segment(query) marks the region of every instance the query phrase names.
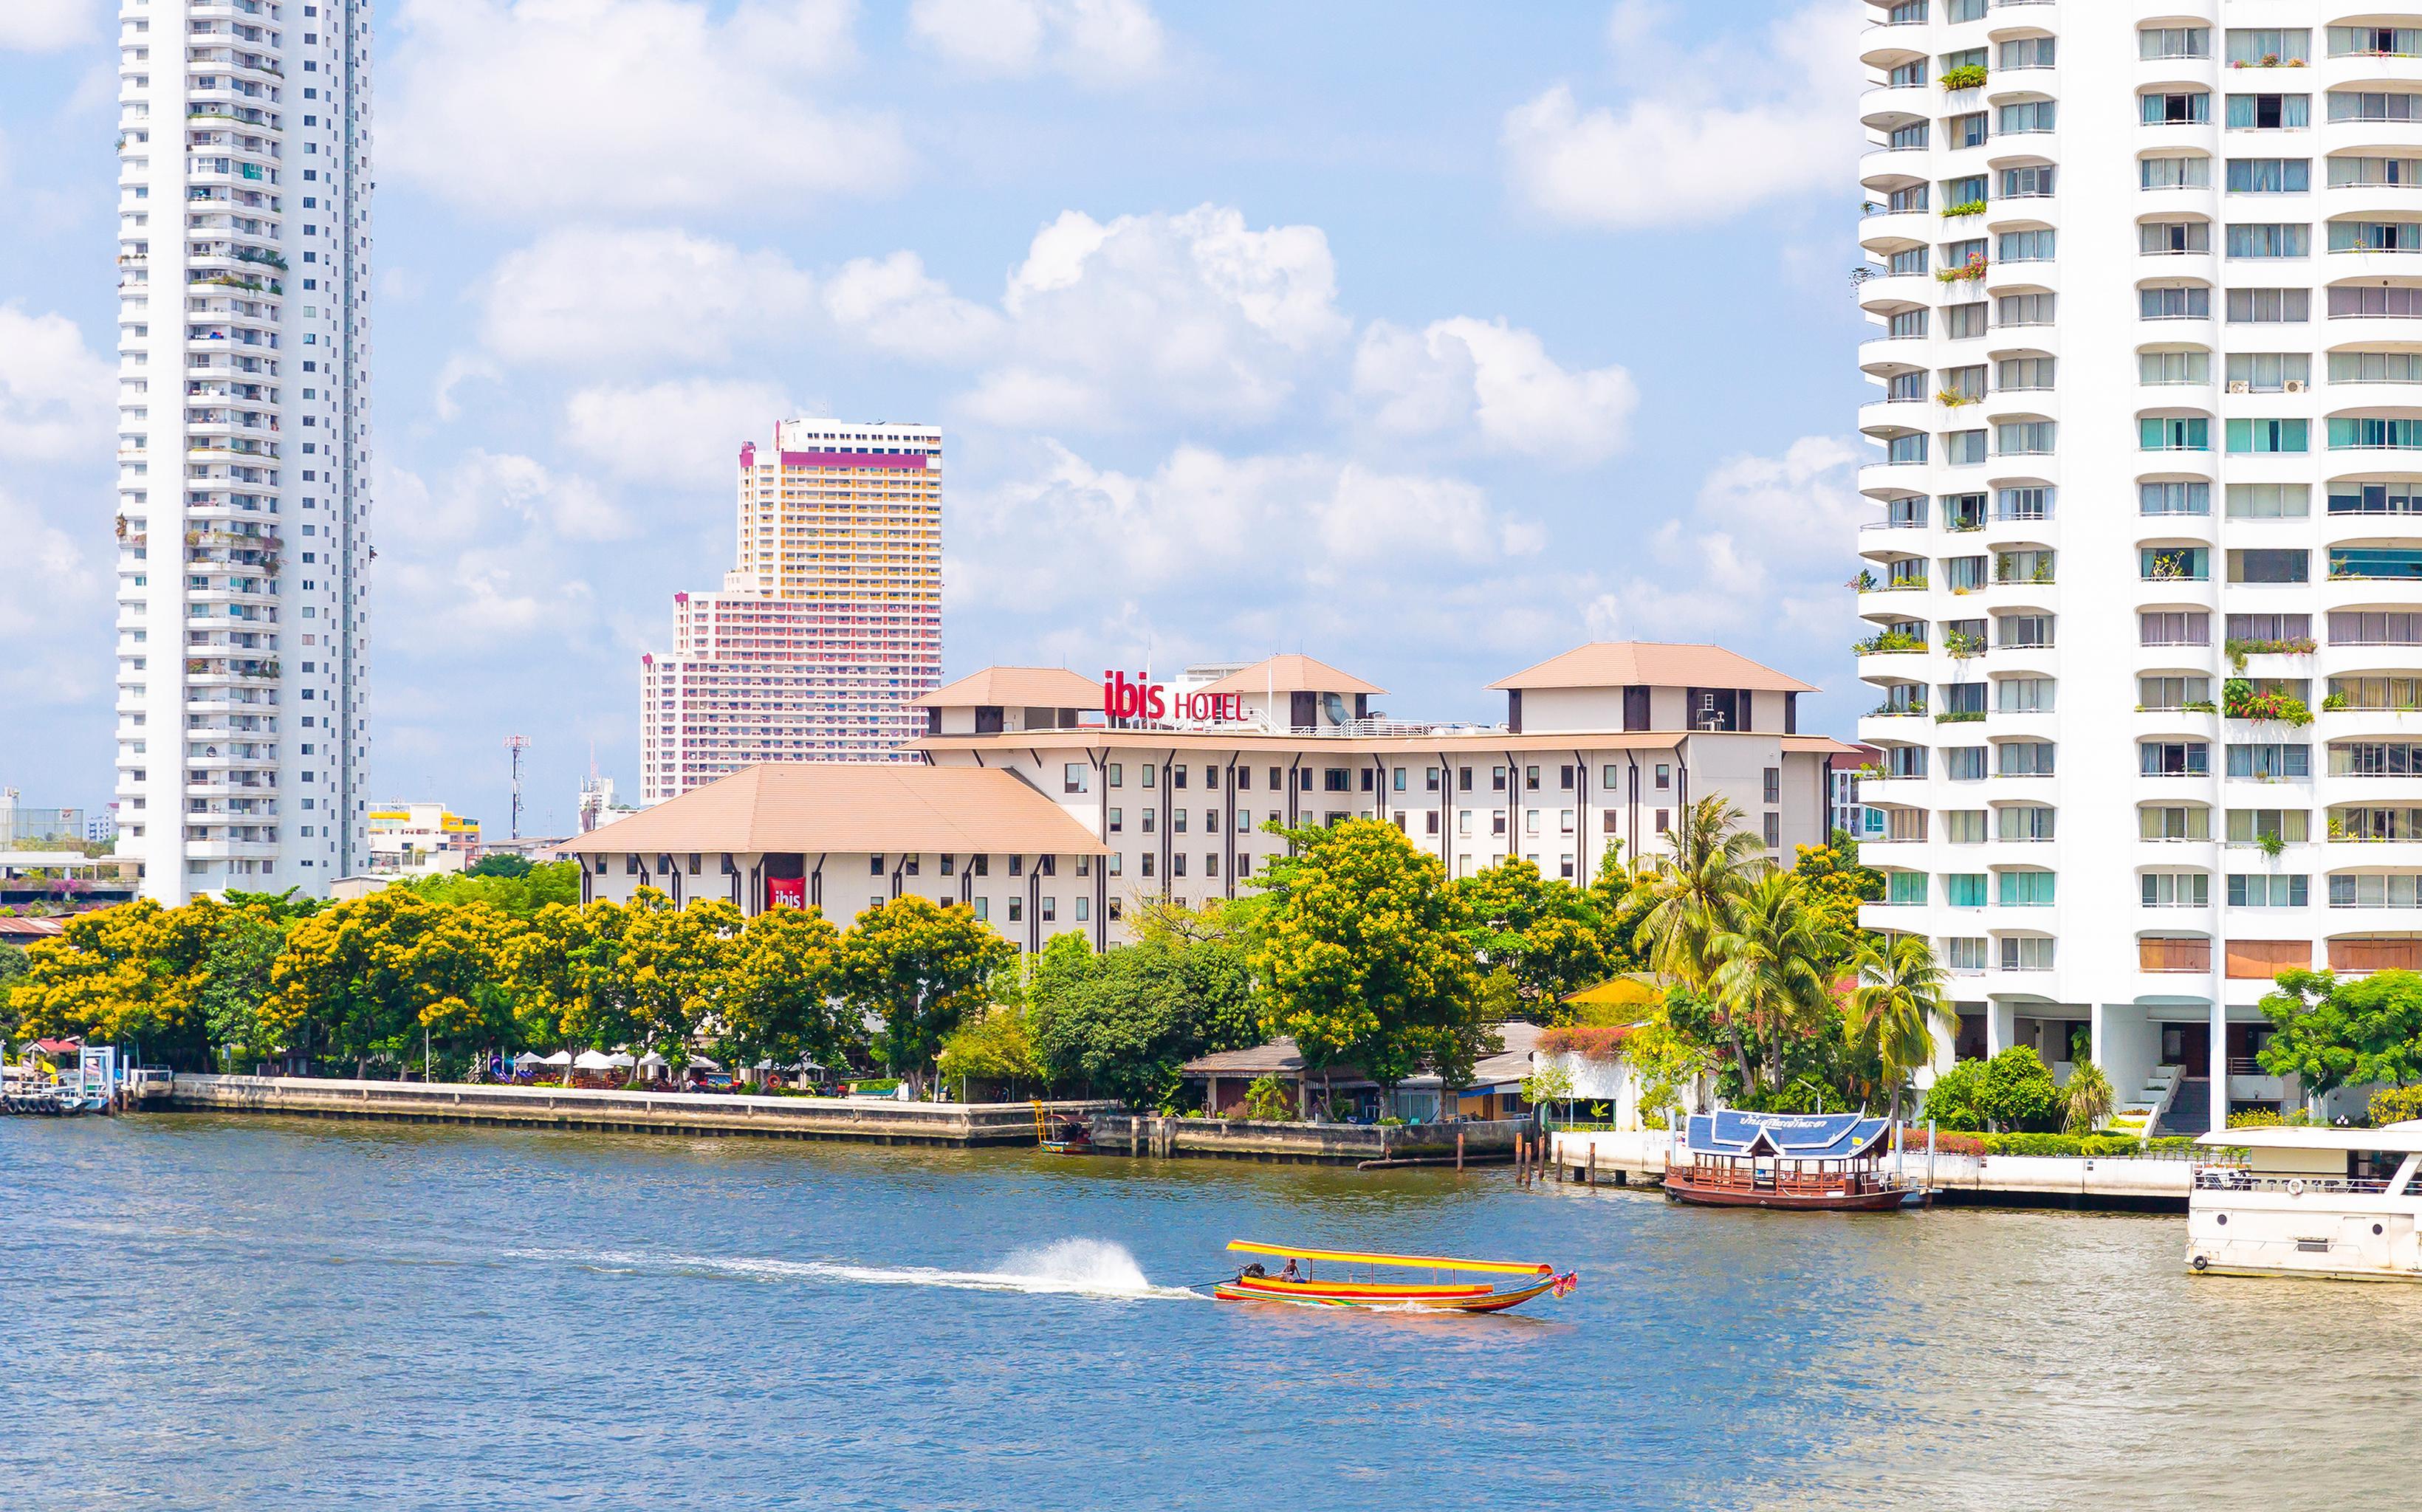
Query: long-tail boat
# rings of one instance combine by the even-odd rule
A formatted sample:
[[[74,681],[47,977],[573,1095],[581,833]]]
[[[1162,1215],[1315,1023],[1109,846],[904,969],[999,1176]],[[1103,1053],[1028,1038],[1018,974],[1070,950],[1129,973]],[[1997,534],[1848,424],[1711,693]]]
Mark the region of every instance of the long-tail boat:
[[[1292,1302],[1311,1305],[1486,1313],[1507,1310],[1546,1293],[1561,1299],[1577,1285],[1577,1273],[1559,1273],[1549,1265],[1309,1249],[1235,1240],[1226,1247],[1230,1252],[1287,1261],[1288,1269],[1273,1276],[1259,1261],[1249,1264],[1235,1279],[1218,1284],[1213,1290],[1217,1299]],[[1429,1270],[1433,1277],[1424,1283],[1381,1280],[1387,1271]],[[1445,1279],[1463,1275],[1511,1276],[1524,1279],[1508,1284]],[[1329,1275],[1315,1276],[1315,1267],[1336,1267]]]

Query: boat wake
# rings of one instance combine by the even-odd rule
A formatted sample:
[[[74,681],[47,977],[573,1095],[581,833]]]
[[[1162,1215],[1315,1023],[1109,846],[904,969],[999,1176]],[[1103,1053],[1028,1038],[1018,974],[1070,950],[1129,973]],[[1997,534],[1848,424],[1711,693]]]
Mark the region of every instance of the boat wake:
[[[844,1263],[621,1251],[605,1252],[512,1251],[518,1258],[571,1260],[597,1269],[620,1272],[677,1272],[757,1280],[910,1286],[1039,1295],[1058,1295],[1121,1299],[1204,1299],[1206,1294],[1191,1288],[1153,1285],[1127,1249],[1110,1241],[1071,1237],[1013,1253],[995,1270],[952,1270],[936,1268],[867,1266]]]

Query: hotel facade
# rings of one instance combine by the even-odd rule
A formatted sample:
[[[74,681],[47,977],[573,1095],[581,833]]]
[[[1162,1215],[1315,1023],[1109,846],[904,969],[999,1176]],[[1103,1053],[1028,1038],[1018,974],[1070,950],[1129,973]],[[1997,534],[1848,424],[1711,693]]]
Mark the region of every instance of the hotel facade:
[[[739,454],[737,563],[718,593],[677,593],[671,651],[642,657],[641,798],[653,804],[761,762],[898,762],[923,724],[910,701],[939,685],[942,437],[933,426],[802,419],[780,422],[768,448],[748,442]]]
[[[1955,976],[1965,1055],[2033,1045],[2061,1075],[2083,1054],[2164,1132],[2205,1130],[2236,1107],[2275,1104],[2297,1090],[2256,1064],[2270,1027],[2257,1005],[2280,969],[2422,965],[2422,15],[2295,0],[2180,0],[2160,7],[1973,0],[1875,0],[1862,42],[1864,213],[1856,299],[1875,325],[1856,358],[1878,390],[1859,418],[1877,449],[1859,480],[1875,510],[1858,533],[1859,671],[1879,698],[1858,734],[1883,753],[1858,794],[1880,820],[1863,855],[1888,876],[1888,898],[1863,910],[1870,928],[1927,935]]]
[[[1114,671],[1098,678],[1055,669],[993,667],[916,700],[925,731],[911,748],[928,765],[870,775],[844,767],[759,766],[578,838],[586,896],[624,900],[642,884],[688,896],[726,896],[751,914],[778,902],[818,905],[842,924],[867,906],[907,892],[968,903],[1023,951],[1077,928],[1101,947],[1124,942],[1131,906],[1159,897],[1192,905],[1238,896],[1288,842],[1266,830],[1366,818],[1393,825],[1458,877],[1518,856],[1580,886],[1614,864],[1659,853],[1684,807],[1712,794],[1730,800],[1779,865],[1829,838],[1830,758],[1851,748],[1798,731],[1797,701],[1809,685],[1716,647],[1624,643],[1587,645],[1491,685],[1506,698],[1506,718],[1494,723],[1399,721],[1374,708],[1381,688],[1304,655],[1209,669],[1163,684]],[[1157,690],[1159,714],[1139,693]]]
[[[323,0],[316,5],[129,0],[120,9],[118,187],[119,398],[117,515],[117,789],[119,854],[142,859],[145,893],[169,905],[231,887],[317,893],[367,860],[369,466],[370,52],[369,0]]]

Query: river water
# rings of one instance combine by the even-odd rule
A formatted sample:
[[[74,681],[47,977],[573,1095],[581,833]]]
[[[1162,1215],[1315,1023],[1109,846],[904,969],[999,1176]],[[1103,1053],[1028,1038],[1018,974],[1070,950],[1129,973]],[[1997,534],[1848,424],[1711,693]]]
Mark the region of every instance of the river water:
[[[2422,1288],[2188,1278],[2180,1267],[2183,1219],[1997,1212],[1814,1218],[1676,1209],[1651,1196],[1563,1186],[1518,1191],[1508,1171],[1362,1173],[1325,1169],[151,1115],[107,1120],[0,1120],[0,1286],[14,1317],[0,1382],[0,1508],[530,1507],[1219,1508],[1593,1507],[2256,1508],[2412,1504],[2421,1421]],[[1229,1237],[1551,1261],[1581,1271],[1579,1291],[1503,1316],[1456,1318],[1212,1303],[1186,1289],[1219,1276]]]

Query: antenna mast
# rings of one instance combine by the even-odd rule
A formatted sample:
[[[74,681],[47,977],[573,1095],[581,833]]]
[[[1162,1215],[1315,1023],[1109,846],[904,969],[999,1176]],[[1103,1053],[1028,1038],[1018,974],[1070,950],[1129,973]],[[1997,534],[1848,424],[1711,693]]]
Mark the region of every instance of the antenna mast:
[[[523,805],[522,770],[522,753],[530,744],[529,737],[522,734],[511,734],[504,738],[504,746],[509,750],[511,768],[511,783],[510,838],[518,842]]]

